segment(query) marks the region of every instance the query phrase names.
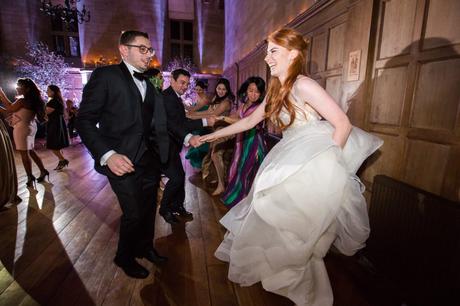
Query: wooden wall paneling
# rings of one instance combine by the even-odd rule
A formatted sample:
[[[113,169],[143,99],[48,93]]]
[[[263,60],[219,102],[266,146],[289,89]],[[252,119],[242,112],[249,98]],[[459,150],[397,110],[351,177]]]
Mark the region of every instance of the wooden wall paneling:
[[[327,69],[342,68],[343,64],[344,50],[346,23],[342,23],[336,26],[335,26],[330,29],[329,39],[329,43],[327,61]]]
[[[460,43],[460,32],[459,28],[460,12],[460,1],[456,0],[430,0],[426,8],[427,12],[424,34],[423,50],[457,43]],[[432,38],[439,38],[440,36],[446,40],[432,40]]]
[[[450,146],[450,154],[449,158],[447,162],[447,168],[445,172],[444,183],[443,188],[440,194],[446,195],[448,198],[460,201],[460,145],[457,141],[457,144]]]
[[[400,125],[401,120],[402,108],[404,101],[406,91],[407,79],[407,67],[403,66],[401,67],[395,67],[377,70],[375,75],[373,92],[371,100],[370,121],[372,123],[377,123],[391,125]]]
[[[419,73],[415,90],[415,96],[410,124],[411,127],[415,127],[431,129],[445,129],[453,132],[457,124],[459,108],[460,94],[459,85],[460,87],[460,58],[423,63],[420,64]]]
[[[412,41],[417,0],[407,0],[403,1],[381,1],[382,9],[382,15],[380,27],[381,31],[379,50],[380,50],[378,59],[390,57],[400,54],[408,53],[408,51],[404,50]]]
[[[311,67],[311,71],[312,75],[321,72],[325,71],[326,65],[327,46],[328,40],[328,31],[324,31],[318,34],[317,34],[312,37],[312,46]]]
[[[460,61],[458,35],[442,25],[445,16],[447,23],[458,14],[457,5],[450,1],[430,1],[426,0],[390,1],[381,0],[378,5],[379,14],[375,29],[378,43],[372,63],[372,76],[367,119],[367,123],[371,130],[380,134],[385,143],[381,150],[382,157],[363,172],[365,180],[380,172],[405,181],[415,186],[454,200],[460,200],[460,180],[459,176],[460,162],[460,82]],[[449,9],[457,10],[449,13]]]
[[[401,157],[404,153],[405,147],[405,139],[396,135],[383,134],[379,133],[373,133],[377,136],[383,139],[384,143],[377,153],[373,154],[366,162],[365,166],[361,175],[364,182],[372,182],[375,175],[382,174],[398,179],[402,179],[403,174],[402,172]]]
[[[450,146],[446,145],[423,141],[415,140],[408,140],[408,150],[406,159],[407,165],[405,171],[404,180],[409,183],[428,191],[432,192],[436,194],[441,194],[446,170],[448,163],[450,152]]]
[[[239,68],[237,62],[230,67],[225,70],[223,76],[229,80],[232,91],[233,90],[234,92],[236,87],[237,89],[238,81],[238,72]]]
[[[262,78],[267,81],[267,66],[264,59],[266,54],[266,42],[257,47],[252,53],[239,62],[239,82],[238,87],[248,78],[252,76],[258,76]]]

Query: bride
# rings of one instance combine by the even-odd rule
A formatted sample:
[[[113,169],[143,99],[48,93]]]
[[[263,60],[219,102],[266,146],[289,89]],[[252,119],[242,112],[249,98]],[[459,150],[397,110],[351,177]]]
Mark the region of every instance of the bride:
[[[323,259],[332,244],[345,255],[352,255],[363,246],[369,234],[369,225],[365,200],[362,195],[363,185],[355,174],[362,162],[383,144],[380,139],[351,125],[346,115],[329,95],[313,80],[301,74],[305,63],[306,42],[298,32],[285,28],[272,33],[268,38],[266,61],[270,68],[272,76],[266,99],[251,115],[225,128],[201,137],[201,141],[210,141],[247,130],[266,118],[278,125],[283,131],[283,138],[269,153],[261,165],[249,195],[227,213],[220,221],[228,232],[215,253],[216,257],[229,263],[229,279],[243,286],[249,286],[260,281],[264,289],[289,298],[298,305],[325,306],[333,304],[332,291]]]

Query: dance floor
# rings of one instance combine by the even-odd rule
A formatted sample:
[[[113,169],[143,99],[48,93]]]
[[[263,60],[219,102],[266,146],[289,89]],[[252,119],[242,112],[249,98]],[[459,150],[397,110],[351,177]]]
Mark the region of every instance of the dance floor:
[[[186,207],[194,214],[194,219],[171,227],[159,216],[156,220],[156,247],[162,255],[169,256],[169,261],[159,268],[145,260],[140,261],[151,273],[146,280],[138,280],[127,277],[112,261],[115,253],[120,210],[115,197],[105,177],[93,171],[93,163],[84,146],[76,144],[65,150],[65,156],[70,162],[69,167],[60,172],[50,171],[50,182],[38,184],[35,189],[25,187],[26,176],[17,154],[16,159],[18,173],[20,204],[10,205],[0,211],[0,305],[97,305],[224,306],[273,306],[294,305],[289,300],[264,291],[259,284],[244,288],[227,281],[228,265],[216,259],[212,254],[222,239],[224,232],[218,221],[227,210],[218,200],[210,196],[206,190],[200,188],[201,182],[197,175],[186,182]],[[354,289],[346,275],[340,273],[340,264],[331,260],[328,264],[336,297],[335,305],[352,306],[370,306]],[[52,170],[58,162],[48,150],[38,150],[47,169]],[[193,170],[187,165],[187,176],[194,175]],[[34,168],[35,176],[39,174],[38,168]]]

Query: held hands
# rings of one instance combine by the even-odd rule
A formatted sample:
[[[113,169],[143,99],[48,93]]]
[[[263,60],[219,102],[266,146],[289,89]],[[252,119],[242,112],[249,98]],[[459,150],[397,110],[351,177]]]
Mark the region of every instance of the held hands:
[[[220,138],[215,132],[213,133],[201,136],[199,139],[200,142],[212,142]]]
[[[115,153],[107,160],[107,165],[112,172],[118,176],[121,176],[128,173],[134,172],[134,166],[128,157],[124,155]]]
[[[191,146],[195,147],[195,148],[203,144],[202,143],[200,140],[200,136],[196,135],[195,135],[191,137],[188,142]]]

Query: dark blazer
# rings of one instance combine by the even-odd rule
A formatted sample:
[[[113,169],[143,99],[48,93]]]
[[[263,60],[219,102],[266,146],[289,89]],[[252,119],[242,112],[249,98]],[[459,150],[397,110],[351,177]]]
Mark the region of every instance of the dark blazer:
[[[162,95],[158,93],[150,82],[146,80],[147,86],[145,99],[142,103],[142,97],[126,65],[122,62],[118,65],[113,65],[95,69],[83,90],[83,95],[76,123],[77,129],[83,141],[95,160],[95,169],[100,173],[105,175],[114,176],[107,166],[100,166],[100,160],[103,155],[110,150],[114,150],[118,153],[126,155],[133,163],[137,163],[148,146],[158,152],[162,163],[166,162],[168,158],[169,140],[167,129],[167,118]]]
[[[164,103],[166,110],[168,118],[168,129],[171,136],[172,136],[171,147],[176,150],[179,149],[179,152],[182,147],[185,136],[195,130],[197,130],[203,127],[202,121],[201,119],[195,120],[188,119],[186,116],[184,105],[171,86],[163,91]]]

